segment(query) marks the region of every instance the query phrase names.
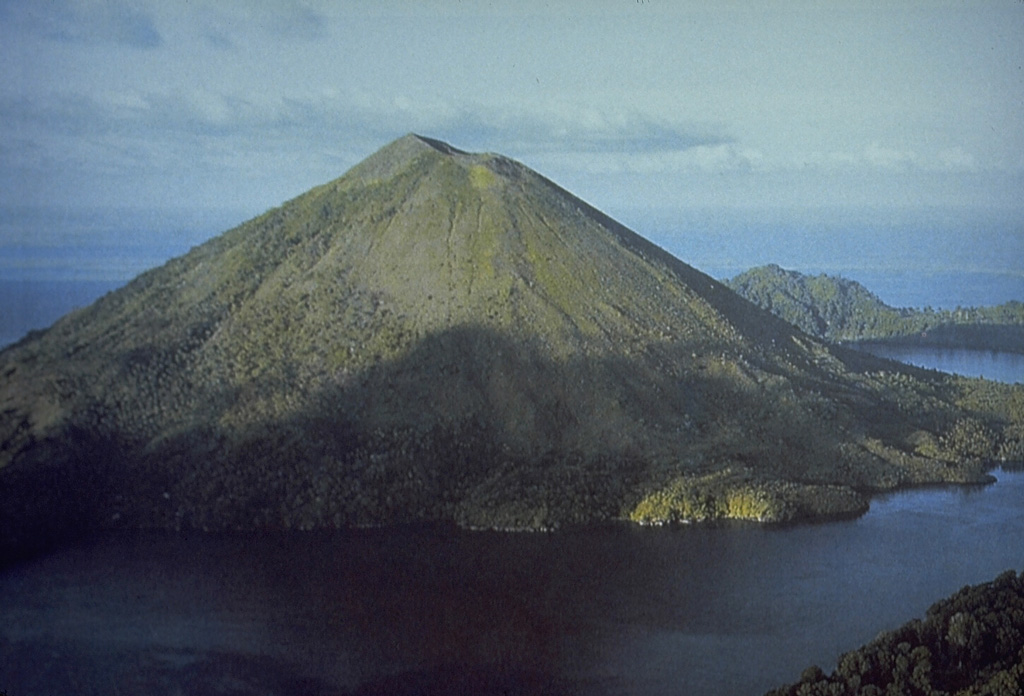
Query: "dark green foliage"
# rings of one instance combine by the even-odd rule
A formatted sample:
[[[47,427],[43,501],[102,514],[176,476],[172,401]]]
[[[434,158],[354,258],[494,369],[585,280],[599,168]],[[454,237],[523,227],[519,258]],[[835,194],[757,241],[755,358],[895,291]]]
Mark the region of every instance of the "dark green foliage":
[[[887,305],[858,282],[826,275],[810,276],[782,269],[775,264],[752,269],[737,276],[728,282],[729,286],[743,296],[815,337],[832,341],[862,341],[881,340],[921,345],[1024,352],[1024,303],[1013,301],[998,306],[949,310],[894,308]]]
[[[923,621],[915,620],[894,631],[884,633],[867,645],[840,657],[835,672],[827,676],[817,667],[805,669],[799,682],[770,691],[768,696],[823,696],[837,694],[852,696],[895,694],[911,696],[1015,696],[1020,694],[1024,680],[1024,577],[1009,570],[992,582],[963,589],[951,597],[932,605]]]

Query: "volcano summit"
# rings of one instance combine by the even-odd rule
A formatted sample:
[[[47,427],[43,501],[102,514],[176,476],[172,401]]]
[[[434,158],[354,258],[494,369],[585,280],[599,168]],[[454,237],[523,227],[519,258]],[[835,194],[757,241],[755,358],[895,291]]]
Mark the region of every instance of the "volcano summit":
[[[385,147],[342,176],[211,240],[0,352],[0,481],[6,502],[0,520],[5,545],[60,537],[70,530],[113,526],[211,529],[310,528],[436,520],[472,526],[528,528],[615,518],[652,522],[723,517],[777,520],[863,510],[866,492],[914,483],[980,480],[983,459],[1007,444],[1006,418],[965,406],[963,382],[842,350],[812,339],[668,254],[521,164],[496,154],[468,154],[438,141],[410,134]],[[960,456],[956,432],[987,438],[973,457]]]

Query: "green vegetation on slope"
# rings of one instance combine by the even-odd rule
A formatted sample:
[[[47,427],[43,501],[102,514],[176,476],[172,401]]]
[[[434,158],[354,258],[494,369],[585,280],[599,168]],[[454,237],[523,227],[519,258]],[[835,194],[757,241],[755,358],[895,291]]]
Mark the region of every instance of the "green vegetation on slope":
[[[894,308],[887,305],[862,285],[854,281],[826,275],[811,276],[783,269],[775,264],[749,270],[728,281],[729,286],[747,299],[818,338],[833,341],[883,340],[936,346],[1024,352],[1024,303],[1013,301],[998,306],[949,310]]]
[[[828,345],[799,331],[661,250],[529,169],[500,155],[467,153],[412,134],[391,144],[345,174],[168,262],[0,354],[0,484],[8,504],[0,508],[0,543],[10,546],[100,526],[220,529],[332,527],[442,519],[469,526],[533,528],[619,517],[650,523],[723,517],[776,520],[857,512],[871,491],[924,483],[980,481],[993,458],[1022,452],[1021,389],[955,380]]]
[[[818,666],[805,669],[799,682],[770,691],[768,696],[881,696],[891,694],[906,696],[1018,696],[1024,681],[1024,578],[1009,570],[992,582],[962,589],[951,597],[932,605],[923,620],[915,620],[894,631],[884,633],[867,645],[840,657],[836,670],[827,677]]]

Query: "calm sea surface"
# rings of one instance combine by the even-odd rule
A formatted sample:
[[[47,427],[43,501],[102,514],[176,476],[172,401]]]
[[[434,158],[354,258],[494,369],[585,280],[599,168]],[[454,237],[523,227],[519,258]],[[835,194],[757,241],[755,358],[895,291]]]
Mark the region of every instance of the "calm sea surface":
[[[123,285],[122,281],[96,280],[75,281],[63,280],[42,281],[38,280],[0,280],[0,348],[21,338],[30,330],[47,328],[62,316],[75,308],[86,306],[106,293]]]
[[[907,271],[897,274],[866,272],[847,274],[881,295],[895,298],[898,306],[953,308],[957,306],[986,306],[1024,299],[1024,279],[1000,273],[915,273]],[[0,276],[0,348],[21,338],[30,330],[45,328],[74,308],[86,306],[104,294],[125,284],[127,279],[114,278],[81,280],[60,278],[43,280],[30,278],[10,279]],[[740,271],[721,268],[703,270],[718,278],[725,279]],[[798,269],[813,274],[813,269]]]
[[[983,377],[987,379],[1008,383],[1024,384],[1024,355],[1016,353],[908,346],[866,342],[851,346],[875,355],[930,369],[971,377]]]
[[[253,537],[150,534],[115,536],[9,569],[0,575],[0,688],[11,694],[172,694],[517,693],[755,695],[794,678],[812,662],[831,670],[839,655],[914,617],[961,586],[990,580],[1006,569],[1024,569],[1024,473],[1000,473],[992,486],[911,491],[877,499],[869,513],[857,520],[787,528],[744,526],[661,528],[610,527],[543,534],[472,533],[445,529],[367,530],[327,534],[300,533]]]
[[[1024,300],[1024,220],[992,211],[943,209],[908,211],[813,210],[784,212],[767,210],[729,211],[710,208],[690,211],[621,211],[622,220],[684,261],[717,278],[727,279],[753,267],[771,263],[807,274],[825,273],[858,281],[891,306],[944,309],[1001,304],[1011,300]]]

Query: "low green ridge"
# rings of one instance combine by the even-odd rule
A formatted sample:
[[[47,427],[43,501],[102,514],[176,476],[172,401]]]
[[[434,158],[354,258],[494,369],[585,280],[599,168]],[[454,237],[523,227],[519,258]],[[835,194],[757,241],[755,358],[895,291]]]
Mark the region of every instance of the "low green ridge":
[[[1024,303],[1012,301],[997,306],[960,308],[949,310],[894,308],[886,304],[857,281],[823,274],[813,276],[783,269],[775,264],[750,269],[728,281],[727,285],[745,298],[817,338],[832,341],[879,341],[951,348],[966,348],[1024,353]]]
[[[1024,678],[1024,578],[1011,569],[989,583],[963,588],[951,597],[932,605],[922,620],[915,620],[893,631],[885,632],[868,644],[840,657],[835,671],[827,676],[817,665],[805,669],[799,682],[772,690],[766,696],[882,696],[886,694],[905,694],[915,696],[1014,696],[1020,693]]]
[[[16,548],[57,541],[76,531],[110,527],[229,529],[338,527],[429,520],[479,527],[534,529],[617,518],[652,523],[733,517],[777,521],[859,512],[872,491],[926,483],[980,481],[993,458],[1022,456],[1022,390],[906,368],[819,341],[757,307],[529,169],[498,154],[470,154],[434,140],[410,134],[383,148],[345,174],[195,248],[0,353],[0,547]]]

